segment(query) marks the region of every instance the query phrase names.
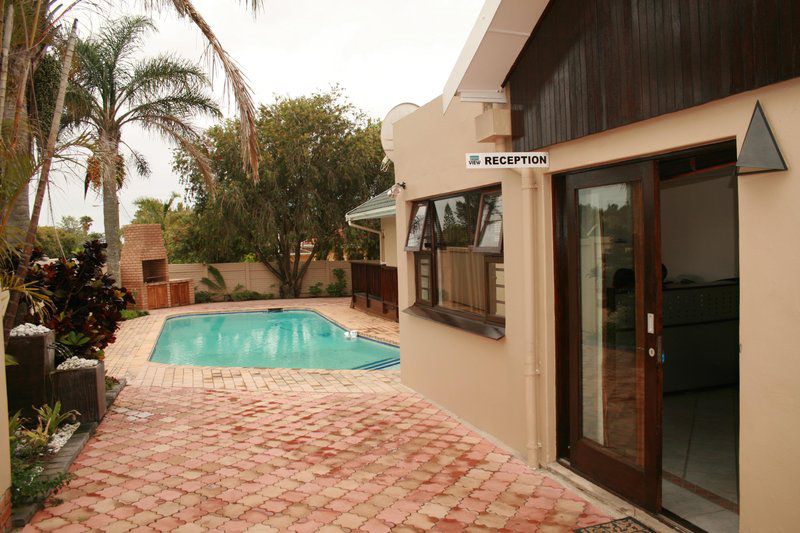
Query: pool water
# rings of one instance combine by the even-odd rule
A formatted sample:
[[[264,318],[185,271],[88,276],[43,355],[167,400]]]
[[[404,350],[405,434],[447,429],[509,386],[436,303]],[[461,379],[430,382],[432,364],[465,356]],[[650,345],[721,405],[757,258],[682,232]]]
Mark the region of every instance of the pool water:
[[[381,369],[395,367],[399,364],[399,348],[363,338],[346,339],[344,329],[313,311],[292,310],[279,312],[243,312],[174,317],[166,320],[150,359],[154,362],[180,365],[233,367],[327,369]]]

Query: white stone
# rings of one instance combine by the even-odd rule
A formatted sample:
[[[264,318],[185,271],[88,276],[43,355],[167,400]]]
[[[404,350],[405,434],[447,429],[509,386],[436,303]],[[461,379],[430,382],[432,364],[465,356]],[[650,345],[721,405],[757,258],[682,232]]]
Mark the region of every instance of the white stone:
[[[46,334],[50,332],[51,330],[45,326],[28,323],[24,323],[17,326],[10,331],[10,336],[15,337],[32,336]]]
[[[89,359],[85,359],[76,356],[69,358],[57,366],[57,370],[67,370],[85,368],[91,368],[95,367],[99,364],[98,360]]]

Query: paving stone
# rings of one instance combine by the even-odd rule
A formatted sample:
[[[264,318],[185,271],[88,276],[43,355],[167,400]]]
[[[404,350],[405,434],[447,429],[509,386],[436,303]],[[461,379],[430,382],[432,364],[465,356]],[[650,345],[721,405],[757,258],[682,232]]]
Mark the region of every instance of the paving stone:
[[[616,519],[553,480],[480,437],[402,385],[396,372],[197,368],[153,364],[146,361],[165,318],[177,311],[157,310],[149,316],[125,322],[116,342],[107,352],[107,369],[129,382],[72,466],[74,479],[58,494],[64,503],[39,511],[26,531],[243,531],[448,531],[504,529],[508,531],[563,531]],[[397,340],[397,326],[348,308],[347,300],[269,302],[273,305],[314,308],[346,326]],[[251,309],[265,304],[231,303],[186,307],[179,312]]]

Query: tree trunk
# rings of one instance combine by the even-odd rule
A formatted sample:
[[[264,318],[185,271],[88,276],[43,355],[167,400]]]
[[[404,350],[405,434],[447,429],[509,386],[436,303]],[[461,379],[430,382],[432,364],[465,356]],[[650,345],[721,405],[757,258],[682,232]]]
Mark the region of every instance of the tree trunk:
[[[76,31],[77,25],[77,19],[73,24],[62,64],[59,87],[54,107],[54,112],[44,153],[32,212],[25,236],[23,251],[20,257],[20,263],[15,275],[20,280],[24,281],[28,273],[37,230],[39,218],[44,199],[44,195],[49,182],[49,176],[55,153],[55,149],[58,136],[68,81],[69,73],[77,37]],[[7,346],[9,332],[13,326],[21,296],[20,291],[13,291],[4,318],[4,325],[5,341]]]
[[[26,97],[28,92],[23,88],[27,85],[29,70],[25,68],[29,60],[27,52],[15,52],[9,59],[9,74],[7,82],[6,98],[4,99],[3,114],[4,137],[9,147],[19,152],[30,152],[30,141],[29,118],[27,112]],[[9,231],[7,236],[10,242],[17,245],[22,244],[30,219],[29,194],[29,179],[24,179],[19,182],[19,192],[12,202],[8,224]],[[23,98],[21,109],[17,97],[21,93]],[[6,175],[7,168],[4,162],[2,175]],[[17,126],[14,132],[12,125],[16,122]]]
[[[117,177],[118,141],[105,132],[101,132],[100,138],[101,162],[104,227],[107,246],[107,273],[114,278],[116,286],[121,286],[120,262],[121,246],[120,236],[119,207]]]

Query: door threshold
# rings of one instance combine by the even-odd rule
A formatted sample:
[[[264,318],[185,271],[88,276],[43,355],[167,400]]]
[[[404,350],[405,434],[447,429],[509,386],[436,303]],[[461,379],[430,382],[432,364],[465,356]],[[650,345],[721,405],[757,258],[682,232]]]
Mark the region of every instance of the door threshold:
[[[588,480],[571,469],[568,464],[563,464],[559,462],[553,462],[542,467],[565,485],[581,493],[581,496],[591,503],[608,509],[620,517],[628,516],[634,518],[649,528],[660,533],[672,533],[676,531],[684,533],[694,533],[693,530],[665,515],[653,513],[636,506],[604,488]]]

